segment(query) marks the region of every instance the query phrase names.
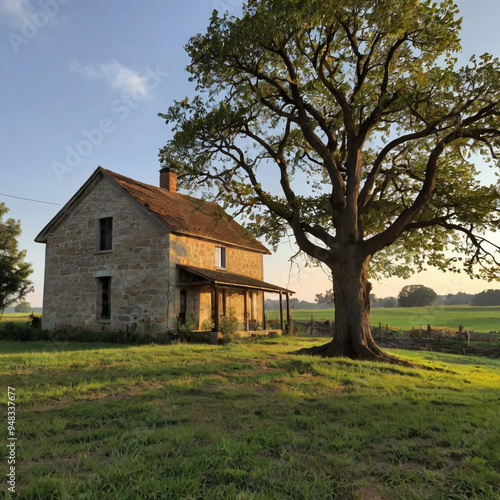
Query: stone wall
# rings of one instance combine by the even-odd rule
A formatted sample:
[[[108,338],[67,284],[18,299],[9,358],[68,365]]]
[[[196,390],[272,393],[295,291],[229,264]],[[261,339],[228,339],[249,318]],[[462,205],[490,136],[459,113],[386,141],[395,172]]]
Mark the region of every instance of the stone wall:
[[[241,324],[242,329],[246,329],[246,322],[248,321],[249,329],[254,329],[257,322],[262,328],[263,315],[262,292],[248,290],[246,298],[246,311],[247,315],[245,318],[245,293],[241,291],[227,290],[226,293],[226,310],[233,309],[237,318],[241,319],[242,325]]]
[[[171,234],[170,239],[171,276],[177,276],[177,264],[187,265],[204,269],[216,270],[215,261],[215,246],[224,246],[226,250],[226,271],[263,280],[263,254],[226,245],[220,245],[215,242],[179,235]],[[187,313],[199,319],[199,329],[204,320],[210,320],[212,315],[211,292],[208,287],[200,291],[199,301],[193,301],[194,291],[187,290]],[[244,323],[244,292],[228,290],[226,296],[226,309],[233,308],[237,317]],[[249,300],[248,311],[250,318],[262,322],[262,293],[254,292],[256,298],[252,315],[250,311],[250,297]],[[176,316],[180,311],[180,289],[176,289],[174,293],[175,297],[175,306]],[[178,282],[176,277],[174,283]]]
[[[263,304],[261,291],[248,291],[247,300],[247,317],[245,317],[245,291],[228,288],[225,289],[219,288],[219,307],[220,315],[223,315],[222,297],[225,296],[226,304],[226,313],[231,307],[240,322],[239,328],[244,329],[248,319],[249,329],[255,329],[257,326],[262,327],[263,317]],[[187,314],[191,315],[198,319],[198,329],[203,329],[202,322],[212,320],[212,293],[210,287],[204,287],[202,288],[187,288]]]
[[[69,216],[60,223],[47,238],[46,251],[43,327],[50,329],[71,325],[92,329],[124,329],[133,327],[143,331],[165,330],[168,326],[167,316],[172,314],[172,300],[173,290],[169,289],[170,269],[168,265],[169,234],[152,216],[124,195],[122,191],[106,178],[101,178],[93,189],[89,188]],[[99,278],[111,276],[111,310],[110,319],[99,319]],[[99,219],[104,217],[113,217],[113,245],[111,251],[98,251],[98,235]]]
[[[194,310],[193,309],[192,314],[199,318],[199,327],[201,330],[203,321],[212,321],[212,311],[211,292],[210,287],[205,287],[200,290],[200,298],[199,307],[198,311]]]
[[[180,264],[207,269],[215,270],[215,250],[216,246],[222,246],[215,242],[179,235],[171,234],[171,262],[173,266]],[[263,254],[226,245],[221,245],[226,248],[226,262],[227,266],[226,271],[233,273],[255,278],[261,280],[263,279]]]
[[[144,209],[130,199],[111,181],[105,177],[100,178],[83,193],[78,202],[47,237],[44,300],[43,328],[52,329],[71,325],[96,330],[117,330],[131,328],[150,333],[177,328],[176,316],[180,313],[180,290],[177,286],[178,278],[177,263],[208,269],[215,269],[215,242],[179,235],[169,234],[165,227]],[[225,245],[227,271],[263,280],[263,254]],[[211,318],[211,290],[191,290],[187,296],[187,312],[198,318],[200,323]],[[112,251],[99,251],[99,219],[112,216],[113,228]],[[101,280],[107,277],[111,279],[111,313],[109,319],[100,318]],[[234,307],[243,322],[243,300],[241,295],[231,293],[226,307]],[[262,320],[261,297],[250,319]]]

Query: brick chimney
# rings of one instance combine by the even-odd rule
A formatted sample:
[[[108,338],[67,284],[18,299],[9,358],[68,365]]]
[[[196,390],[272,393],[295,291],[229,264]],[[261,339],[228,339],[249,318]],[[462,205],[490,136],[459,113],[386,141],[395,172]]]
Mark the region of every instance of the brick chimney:
[[[163,167],[160,171],[160,188],[168,190],[170,192],[175,193],[177,188],[177,173],[173,172],[167,167]]]

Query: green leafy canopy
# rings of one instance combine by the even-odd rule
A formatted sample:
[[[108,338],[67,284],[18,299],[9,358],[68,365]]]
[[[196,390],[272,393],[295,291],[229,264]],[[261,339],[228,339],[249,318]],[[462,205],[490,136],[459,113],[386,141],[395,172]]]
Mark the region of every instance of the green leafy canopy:
[[[188,70],[199,91],[197,98],[176,102],[162,117],[173,126],[173,137],[160,152],[160,162],[177,170],[182,186],[200,186],[238,214],[247,214],[249,229],[275,246],[290,231],[302,252],[330,267],[347,246],[370,264],[370,273],[405,276],[428,265],[490,279],[499,279],[499,248],[484,236],[499,227],[499,187],[482,185],[475,163],[478,159],[494,165],[500,144],[499,117],[500,80],[499,61],[487,54],[472,58],[466,67],[457,68],[456,54],[460,49],[459,33],[461,21],[453,0],[435,2],[416,0],[249,0],[240,18],[214,12],[206,32],[192,37],[186,48],[191,60]]]

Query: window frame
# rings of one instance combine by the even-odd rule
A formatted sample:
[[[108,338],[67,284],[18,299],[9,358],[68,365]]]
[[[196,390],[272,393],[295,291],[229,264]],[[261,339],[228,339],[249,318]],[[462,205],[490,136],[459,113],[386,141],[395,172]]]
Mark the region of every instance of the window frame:
[[[98,243],[97,241],[99,251],[112,251],[113,247],[113,217],[103,217],[99,219],[98,228]]]
[[[215,268],[218,269],[227,269],[227,251],[226,247],[218,245],[215,248]]]
[[[112,292],[111,284],[112,278],[111,276],[101,276],[97,278],[98,284],[97,309],[97,319],[107,321],[111,320]]]

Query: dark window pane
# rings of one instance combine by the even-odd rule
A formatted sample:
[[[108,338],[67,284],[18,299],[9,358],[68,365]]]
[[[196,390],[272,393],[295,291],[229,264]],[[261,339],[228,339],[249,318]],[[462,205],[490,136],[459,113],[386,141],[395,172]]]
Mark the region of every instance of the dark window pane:
[[[215,249],[216,265],[217,268],[226,269],[226,248],[224,247],[216,247]]]
[[[111,277],[104,277],[100,278],[101,286],[101,319],[110,319],[111,305]]]
[[[100,235],[99,250],[112,250],[112,217],[100,219]]]
[[[222,247],[221,250],[221,268],[225,269],[226,267],[226,248]]]

